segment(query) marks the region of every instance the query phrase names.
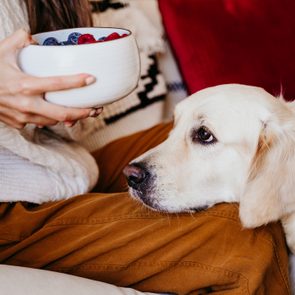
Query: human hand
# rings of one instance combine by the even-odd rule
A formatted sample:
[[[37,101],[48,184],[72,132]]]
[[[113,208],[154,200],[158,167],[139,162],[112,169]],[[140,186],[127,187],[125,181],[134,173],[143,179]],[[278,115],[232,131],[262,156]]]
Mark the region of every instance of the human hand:
[[[17,59],[18,51],[26,46],[34,43],[30,35],[23,30],[19,30],[0,42],[0,121],[15,128],[21,129],[28,123],[34,124],[40,127],[57,124],[59,122],[64,122],[68,126],[73,125],[77,120],[85,118],[98,116],[102,110],[102,108],[97,109],[85,108],[84,109],[64,107],[46,102],[43,97],[45,92],[62,90],[81,87],[88,85],[94,82],[95,78],[88,74],[83,74],[40,78],[28,75],[22,72],[17,65]]]

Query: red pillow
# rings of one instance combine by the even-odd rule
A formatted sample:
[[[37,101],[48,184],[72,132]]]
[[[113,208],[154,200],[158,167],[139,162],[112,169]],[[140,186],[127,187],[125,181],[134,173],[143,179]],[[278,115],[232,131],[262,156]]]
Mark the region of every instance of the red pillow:
[[[206,87],[226,83],[241,83],[251,85],[261,86],[274,95],[279,95],[282,90],[284,96],[288,101],[295,97],[295,19],[294,15],[295,7],[295,0],[166,0],[158,0],[163,19],[164,25],[189,92],[192,93]]]

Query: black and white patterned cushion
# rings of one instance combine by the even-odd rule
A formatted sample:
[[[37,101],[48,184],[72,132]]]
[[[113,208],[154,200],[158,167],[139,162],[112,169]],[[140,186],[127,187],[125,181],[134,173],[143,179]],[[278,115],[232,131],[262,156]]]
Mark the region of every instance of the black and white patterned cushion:
[[[153,54],[147,54],[144,52],[140,52],[141,60],[141,76],[137,88],[133,93],[119,101],[105,107],[100,119],[104,121],[99,125],[102,126],[110,124],[141,109],[145,108],[154,103],[165,99],[167,91],[165,83],[161,73],[159,70],[156,52]],[[91,1],[92,7],[92,12],[95,14],[102,14],[107,12],[115,15],[119,10],[130,9],[130,6],[128,2],[120,1],[103,0],[101,1]]]

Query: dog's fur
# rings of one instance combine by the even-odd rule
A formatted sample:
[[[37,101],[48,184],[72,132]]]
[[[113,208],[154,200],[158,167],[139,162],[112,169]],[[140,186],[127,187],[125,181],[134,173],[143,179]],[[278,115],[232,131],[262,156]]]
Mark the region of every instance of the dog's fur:
[[[295,254],[295,105],[273,96],[260,88],[235,84],[228,84],[205,89],[194,94],[177,105],[175,112],[175,122],[174,127],[166,141],[130,163],[144,170],[148,176],[144,181],[133,186],[130,190],[131,195],[155,210],[170,212],[178,212],[193,211],[212,206],[220,202],[239,202],[241,223],[247,228],[256,227],[277,220],[281,219],[285,230],[288,244],[292,252]],[[204,137],[200,128],[212,134],[207,143],[203,141]]]

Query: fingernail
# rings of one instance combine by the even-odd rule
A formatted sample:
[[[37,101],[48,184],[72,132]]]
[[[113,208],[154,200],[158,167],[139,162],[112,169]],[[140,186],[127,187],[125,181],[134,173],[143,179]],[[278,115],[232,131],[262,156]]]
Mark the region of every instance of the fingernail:
[[[31,38],[30,43],[33,45],[38,45],[39,43],[35,40]]]
[[[94,76],[90,76],[86,78],[85,81],[86,85],[89,85],[96,81],[96,78]]]
[[[45,126],[41,125],[37,125],[38,128],[43,128]]]
[[[103,111],[103,107],[99,107],[101,108],[97,108],[96,111],[96,115],[98,115]]]
[[[33,43],[37,44],[37,42],[33,39],[32,35],[29,35],[29,41],[32,45]]]
[[[102,112],[103,108],[101,106],[100,108],[94,109],[91,110],[89,114],[90,117],[96,117]]]
[[[95,117],[96,115],[96,109],[92,109],[89,114],[89,117]]]
[[[72,127],[74,124],[74,122],[70,121],[66,121],[65,120],[64,125],[68,127]]]

